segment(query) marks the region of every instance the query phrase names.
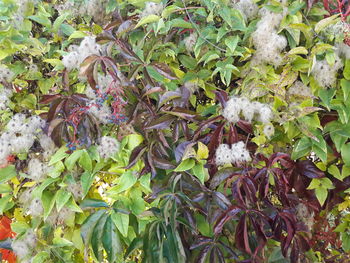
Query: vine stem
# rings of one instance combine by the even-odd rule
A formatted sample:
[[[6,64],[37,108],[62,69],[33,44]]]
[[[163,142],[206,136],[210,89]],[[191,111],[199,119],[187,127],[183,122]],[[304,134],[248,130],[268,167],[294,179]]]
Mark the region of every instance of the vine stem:
[[[205,41],[207,43],[219,50],[219,51],[226,52],[226,50],[221,48],[210,41],[208,40],[204,37],[203,36],[198,28],[192,19],[188,11],[188,7],[186,5],[184,0],[182,0],[183,6],[184,4],[184,9],[186,13],[186,14],[188,17],[190,22],[196,31],[199,37]]]

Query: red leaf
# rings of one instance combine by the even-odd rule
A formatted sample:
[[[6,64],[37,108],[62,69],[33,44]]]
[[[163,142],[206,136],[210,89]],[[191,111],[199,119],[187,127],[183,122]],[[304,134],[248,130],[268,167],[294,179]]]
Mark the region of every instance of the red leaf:
[[[243,210],[237,206],[232,206],[220,216],[216,222],[214,226],[214,232],[216,235],[222,232],[223,227],[225,223],[234,217],[238,213]]]
[[[158,62],[152,62],[151,64],[156,71],[160,74],[166,78],[170,79],[171,80],[176,80],[177,78],[173,71],[170,68],[167,64]]]
[[[242,251],[246,252],[251,255],[252,253],[249,243],[248,229],[246,217],[246,214],[243,214],[240,218],[240,219],[237,225],[235,235],[235,239],[236,247]]]

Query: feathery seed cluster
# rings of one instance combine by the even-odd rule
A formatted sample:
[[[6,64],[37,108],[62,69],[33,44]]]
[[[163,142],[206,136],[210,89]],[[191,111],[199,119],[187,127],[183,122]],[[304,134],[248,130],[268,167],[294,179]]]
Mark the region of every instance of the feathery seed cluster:
[[[13,79],[14,75],[14,74],[8,67],[4,65],[0,65],[0,82],[6,81],[4,82],[9,82]]]
[[[33,253],[33,249],[35,248],[37,242],[37,238],[35,233],[33,229],[31,229],[26,232],[24,236],[13,241],[11,246],[17,257],[21,260],[31,259],[30,258]]]
[[[18,113],[14,115],[10,121],[8,122],[6,127],[7,131],[3,132],[0,137],[0,164],[2,165],[7,163],[6,159],[10,154],[15,153],[19,153],[28,152],[31,147],[36,139],[38,139],[41,145],[44,150],[44,158],[47,159],[54,153],[56,148],[54,144],[50,138],[44,134],[42,129],[45,125],[45,121],[38,116],[32,116],[28,118],[23,114]],[[36,170],[34,168],[33,172]]]
[[[233,3],[233,7],[241,12],[245,20],[248,21],[253,19],[257,16],[259,9],[258,5],[251,0],[234,0]]]
[[[66,220],[74,216],[75,212],[66,207],[63,207],[58,213],[57,209],[54,209],[47,218],[45,222],[49,223],[51,225],[62,225],[66,223]]]
[[[33,180],[34,181],[40,181],[46,178],[47,173],[48,173],[50,168],[46,164],[42,162],[38,159],[36,158],[34,158],[29,161],[28,166],[27,177]]]
[[[314,64],[311,72],[313,76],[320,86],[324,87],[325,88],[332,87],[336,83],[337,77],[337,71],[344,66],[341,60],[337,54],[335,54],[335,61],[334,65],[330,65],[327,61],[326,59],[321,60],[317,60]]]
[[[194,47],[197,41],[198,37],[197,33],[194,32],[189,35],[189,36],[184,39],[184,43],[187,51],[190,52],[192,52],[194,49]]]
[[[273,125],[271,123],[267,123],[269,124],[264,125],[263,132],[267,138],[271,138],[274,134],[275,130]]]
[[[258,102],[250,102],[247,98],[243,97],[239,97],[233,96],[227,102],[226,106],[223,110],[222,115],[230,122],[234,123],[239,122],[241,114],[245,120],[251,122],[254,118],[258,121],[265,123],[269,123],[273,116],[272,109],[266,104]]]
[[[236,143],[231,145],[231,147],[227,144],[220,144],[217,149],[215,155],[215,161],[217,165],[221,165],[230,164],[236,162],[246,162],[251,161],[251,158],[247,149],[243,141],[240,141]]]
[[[115,138],[107,136],[103,136],[101,139],[101,141],[97,149],[102,159],[107,159],[113,156],[119,151],[120,145],[118,141]]]
[[[70,183],[67,185],[67,190],[72,193],[73,196],[75,200],[81,199],[83,196],[83,192],[81,182],[79,181],[80,182]]]
[[[286,14],[288,10],[287,8],[283,6],[283,13],[276,13],[271,11],[264,7],[259,12],[261,19],[257,24],[257,29],[252,35],[253,44],[256,49],[256,51],[252,60],[252,65],[267,64],[271,64],[276,67],[282,64],[282,58],[281,53],[283,49],[287,46],[287,39],[283,36],[277,33],[278,28],[283,18]]]
[[[70,46],[69,52],[67,55],[63,56],[62,62],[67,69],[67,70],[71,70],[79,68],[80,65],[88,56],[93,55],[99,55],[101,50],[101,46],[100,45],[96,43],[96,38],[94,37],[86,36],[82,41],[79,46],[74,45]]]
[[[0,90],[0,110],[6,110],[8,105],[10,101],[10,99],[13,93],[12,90],[8,89],[4,87]]]
[[[107,20],[108,22],[109,14],[106,13],[106,9],[108,2],[108,0],[88,0],[87,2],[85,1],[67,1],[63,4],[59,5],[56,6],[56,10],[58,11],[60,15],[65,14],[63,13],[68,12],[74,17],[76,17],[86,15],[91,16],[94,21],[99,24],[104,24]]]
[[[296,96],[298,97],[309,98],[313,97],[313,95],[310,88],[304,84],[304,83],[300,81],[296,81],[288,90],[287,93],[290,95]]]
[[[340,57],[345,57],[346,59],[350,59],[350,46],[349,46],[346,44],[342,42],[340,43],[335,44],[335,53]]]
[[[148,2],[145,3],[145,7],[144,9],[140,15],[141,18],[146,17],[150,15],[161,15],[162,11],[163,11],[164,7],[162,3]]]

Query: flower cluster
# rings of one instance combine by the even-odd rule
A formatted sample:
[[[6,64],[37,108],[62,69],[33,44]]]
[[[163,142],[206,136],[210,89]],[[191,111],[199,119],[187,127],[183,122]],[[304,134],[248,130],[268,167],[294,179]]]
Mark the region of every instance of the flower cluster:
[[[62,61],[63,65],[68,69],[66,70],[71,70],[79,68],[80,65],[88,56],[93,55],[99,55],[101,50],[101,46],[100,45],[96,43],[96,38],[94,37],[86,36],[82,41],[79,46],[75,45],[71,45],[69,48],[69,53],[63,57]]]
[[[265,63],[274,65],[276,67],[282,65],[282,59],[281,52],[287,45],[287,41],[285,37],[277,33],[278,28],[283,18],[286,14],[288,9],[283,6],[283,13],[276,13],[269,10],[265,7],[260,9],[259,13],[262,19],[257,23],[257,28],[255,32],[253,32],[252,37],[253,43],[256,51],[252,60],[252,64],[255,65],[263,64]]]
[[[222,115],[230,122],[234,123],[239,122],[241,114],[245,120],[251,122],[254,118],[259,121],[265,124],[270,122],[273,116],[272,108],[266,104],[258,102],[250,102],[247,98],[243,97],[239,97],[233,96],[227,102],[226,106],[223,110]]]
[[[103,136],[99,145],[97,148],[98,151],[102,159],[107,159],[113,156],[119,151],[120,145],[118,141],[114,138],[107,136]]]
[[[197,41],[198,37],[197,33],[194,32],[189,35],[189,36],[184,39],[184,43],[187,51],[190,52],[192,52],[194,49],[194,47]]]
[[[107,21],[109,16],[106,12],[106,8],[108,3],[108,0],[90,0],[86,1],[67,1],[63,4],[59,5],[56,6],[56,9],[59,13],[61,15],[68,11],[74,17],[76,17],[86,15],[91,16],[94,21],[99,24],[103,24]]]
[[[22,237],[18,238],[12,242],[12,246],[11,244],[13,250],[17,256],[21,261],[22,262],[26,262],[23,260],[28,260],[30,259],[37,242],[37,238],[35,233],[34,230],[30,229]]]
[[[217,149],[215,155],[215,161],[217,165],[222,165],[229,164],[237,162],[246,162],[251,161],[251,158],[248,150],[247,150],[245,145],[243,141],[240,141],[236,143],[231,145],[231,147],[227,144],[220,144]]]
[[[311,72],[313,76],[320,86],[327,88],[334,86],[336,82],[337,78],[337,73],[339,69],[343,67],[343,64],[341,60],[337,54],[335,54],[335,63],[332,65],[329,64],[326,59],[321,60],[317,60],[313,65],[312,71]]]
[[[140,17],[146,17],[150,15],[160,15],[162,12],[164,8],[163,4],[161,3],[150,2],[146,2],[145,4],[145,8],[144,9],[140,15]]]
[[[302,82],[301,81],[297,81],[288,89],[287,94],[298,97],[306,98],[310,98],[314,96],[313,95],[311,89]]]
[[[245,20],[248,21],[253,19],[257,16],[259,9],[258,5],[253,1],[251,0],[234,0],[233,3],[233,7],[241,12]]]

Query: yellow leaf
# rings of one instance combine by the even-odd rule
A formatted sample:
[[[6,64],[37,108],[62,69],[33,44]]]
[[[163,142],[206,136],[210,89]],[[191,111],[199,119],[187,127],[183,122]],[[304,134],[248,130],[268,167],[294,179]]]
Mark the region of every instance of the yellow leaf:
[[[209,154],[209,151],[207,146],[200,142],[198,142],[197,159],[207,159]]]

